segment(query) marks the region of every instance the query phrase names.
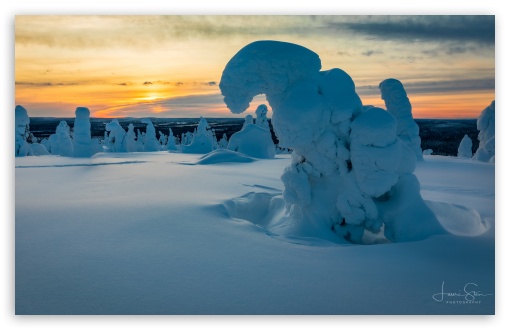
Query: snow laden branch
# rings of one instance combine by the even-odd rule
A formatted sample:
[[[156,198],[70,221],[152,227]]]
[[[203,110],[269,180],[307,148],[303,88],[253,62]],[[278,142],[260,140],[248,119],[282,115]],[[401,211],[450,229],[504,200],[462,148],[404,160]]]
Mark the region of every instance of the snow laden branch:
[[[272,124],[281,146],[293,149],[291,164],[283,172],[285,212],[274,217],[269,225],[274,232],[286,235],[301,236],[312,236],[335,241],[362,242],[365,231],[380,232],[384,225],[385,236],[392,241],[408,241],[421,239],[445,232],[420,196],[418,179],[413,175],[417,156],[398,136],[402,130],[394,115],[379,108],[364,108],[350,76],[340,68],[321,72],[321,60],[315,52],[298,45],[275,41],[258,41],[244,47],[227,64],[222,75],[220,86],[226,104],[233,113],[241,113],[247,109],[254,96],[264,93],[273,111]],[[279,197],[275,197],[274,206]]]

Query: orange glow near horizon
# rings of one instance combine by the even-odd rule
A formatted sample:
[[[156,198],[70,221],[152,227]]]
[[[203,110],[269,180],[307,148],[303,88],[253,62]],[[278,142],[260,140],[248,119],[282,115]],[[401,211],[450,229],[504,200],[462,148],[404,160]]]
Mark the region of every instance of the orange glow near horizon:
[[[494,98],[494,50],[490,48],[469,48],[449,51],[442,42],[408,43],[397,40],[374,40],[350,34],[346,30],[341,34],[324,30],[330,20],[356,20],[357,17],[329,16],[311,18],[307,16],[231,16],[227,18],[212,16],[16,16],[15,29],[15,102],[25,107],[32,117],[73,117],[77,106],[89,107],[93,117],[237,117],[245,116],[231,114],[222,101],[218,85],[223,69],[232,56],[245,45],[256,40],[271,39],[297,43],[314,51],[321,57],[324,71],[337,66],[347,71],[365,94],[360,93],[363,103],[385,108],[377,90],[370,87],[389,77],[400,79],[404,85],[414,85],[413,92],[408,91],[415,118],[476,118]],[[437,82],[437,92],[431,92]],[[257,105],[252,103],[250,112]],[[256,102],[266,99],[258,97]]]

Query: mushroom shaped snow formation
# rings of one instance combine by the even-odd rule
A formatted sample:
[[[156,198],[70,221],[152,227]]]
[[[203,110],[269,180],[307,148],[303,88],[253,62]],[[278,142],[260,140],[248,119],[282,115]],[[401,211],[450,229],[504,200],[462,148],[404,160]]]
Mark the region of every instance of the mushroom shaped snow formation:
[[[480,131],[478,135],[479,146],[473,158],[477,160],[487,162],[491,160],[495,155],[495,101],[492,101],[492,103],[482,111],[477,121],[477,129]]]
[[[220,88],[226,104],[233,113],[240,113],[246,110],[254,96],[264,93],[273,111],[272,124],[281,146],[293,149],[291,164],[284,171],[282,178],[285,188],[283,194],[286,206],[285,215],[273,219],[267,227],[279,234],[299,236],[313,236],[335,241],[360,242],[365,230],[379,232],[386,221],[389,228],[384,232],[391,241],[409,241],[445,232],[431,211],[419,219],[422,232],[413,231],[417,221],[409,212],[414,207],[423,211],[426,206],[420,195],[418,182],[412,173],[415,167],[416,156],[397,136],[398,124],[393,115],[379,108],[372,108],[363,112],[363,107],[352,80],[347,73],[340,69],[320,71],[321,63],[318,55],[299,45],[274,41],[258,41],[244,47],[226,65],[220,83]],[[394,195],[398,195],[404,207],[392,202]],[[398,194],[399,186],[407,194]]]
[[[463,158],[470,158],[473,156],[472,147],[472,141],[466,133],[465,135],[461,141],[459,146],[458,149],[458,157]]]
[[[266,104],[262,104],[257,107],[257,108],[255,112],[256,114],[256,125],[257,125],[269,131],[270,130],[267,115],[268,110]]]
[[[158,140],[156,137],[156,133],[155,128],[151,120],[147,118],[145,118],[141,120],[141,122],[147,124],[147,125],[143,146],[143,150],[146,152],[151,152],[158,151],[160,150],[159,145],[160,145]]]
[[[15,108],[15,157],[22,157],[26,156],[30,154],[30,147],[26,139],[30,136],[29,127],[30,120],[27,111],[23,106],[17,105]]]
[[[88,108],[84,107],[78,107],[75,112],[74,131],[73,135],[74,151],[74,157],[91,157],[93,153],[92,146],[91,131],[90,116],[90,112]]]
[[[412,116],[412,107],[405,90],[402,84],[399,80],[390,78],[385,80],[380,83],[379,88],[381,92],[381,97],[385,102],[387,110],[397,119],[397,136],[415,153],[418,160],[423,160],[421,145],[421,140],[419,134],[419,128]]]
[[[50,150],[51,154],[69,157],[73,157],[74,153],[73,141],[70,136],[70,129],[66,121],[61,121],[56,129],[56,133],[49,136]]]
[[[126,145],[126,133],[119,123],[117,119],[113,119],[110,123],[106,124],[106,131],[110,132],[108,136],[108,148],[110,152],[127,152]]]
[[[205,118],[201,117],[197,128],[195,133],[192,136],[190,145],[182,145],[180,150],[184,153],[196,153],[198,154],[211,152],[214,148],[214,143],[215,139],[212,134],[209,124]]]
[[[247,124],[238,132],[234,133],[231,137],[227,147],[228,150],[236,151],[255,158],[271,159],[275,157],[275,147],[269,131],[253,123],[251,124]]]

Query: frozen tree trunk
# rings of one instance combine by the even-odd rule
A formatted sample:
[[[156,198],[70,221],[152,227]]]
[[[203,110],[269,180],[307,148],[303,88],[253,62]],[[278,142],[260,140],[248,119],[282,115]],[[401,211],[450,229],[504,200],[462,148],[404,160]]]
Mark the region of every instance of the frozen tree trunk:
[[[419,185],[413,173],[417,156],[397,137],[398,123],[392,114],[378,108],[364,110],[352,80],[347,73],[339,69],[320,71],[321,62],[317,54],[298,45],[274,41],[258,41],[244,47],[227,64],[222,75],[220,86],[226,104],[233,113],[241,113],[246,110],[255,95],[264,94],[273,110],[272,123],[281,147],[293,149],[292,161],[281,176],[285,188],[283,194],[286,206],[286,214],[272,219],[270,225],[272,231],[285,235],[310,236],[336,241],[361,242],[365,230],[379,232],[384,222],[388,228],[384,233],[391,241],[409,241],[445,232],[431,212],[424,212],[424,217],[412,217],[409,211],[415,208],[421,211],[428,209],[419,194]],[[399,189],[407,193],[399,195]]]
[[[478,138],[479,142],[479,146],[473,158],[473,159],[485,162],[491,161],[493,162],[495,158],[495,101],[492,101],[492,103],[482,111],[477,121],[477,128],[479,131]]]
[[[458,157],[463,158],[470,158],[473,156],[472,147],[472,141],[467,134],[465,134],[458,148]]]
[[[93,153],[92,146],[91,131],[90,116],[90,112],[88,108],[82,107],[78,107],[75,112],[74,133],[73,137],[74,149],[74,157],[91,157]]]
[[[29,127],[30,120],[27,112],[25,108],[19,105],[15,106],[15,157],[22,157],[30,155],[30,147],[26,139],[30,136]]]
[[[418,160],[423,160],[421,145],[421,140],[419,134],[419,128],[412,116],[412,107],[402,83],[396,79],[386,79],[380,83],[379,88],[381,92],[381,97],[385,102],[387,110],[397,119],[397,136],[415,153]]]

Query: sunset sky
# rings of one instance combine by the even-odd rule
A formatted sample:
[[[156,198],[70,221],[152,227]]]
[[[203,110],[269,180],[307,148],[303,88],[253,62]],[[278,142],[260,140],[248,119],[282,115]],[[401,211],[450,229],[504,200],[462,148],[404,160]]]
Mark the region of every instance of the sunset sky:
[[[79,106],[87,106],[95,117],[234,117],[224,104],[218,86],[222,71],[231,57],[246,44],[258,40],[278,40],[300,44],[316,52],[321,57],[323,70],[337,67],[346,71],[353,79],[363,103],[384,107],[377,85],[386,78],[395,78],[402,81],[413,106],[413,113],[416,118],[476,118],[495,97],[495,16],[15,16],[15,102],[26,107],[30,116],[74,117],[74,109]],[[249,114],[265,99],[262,95],[251,104]]]

